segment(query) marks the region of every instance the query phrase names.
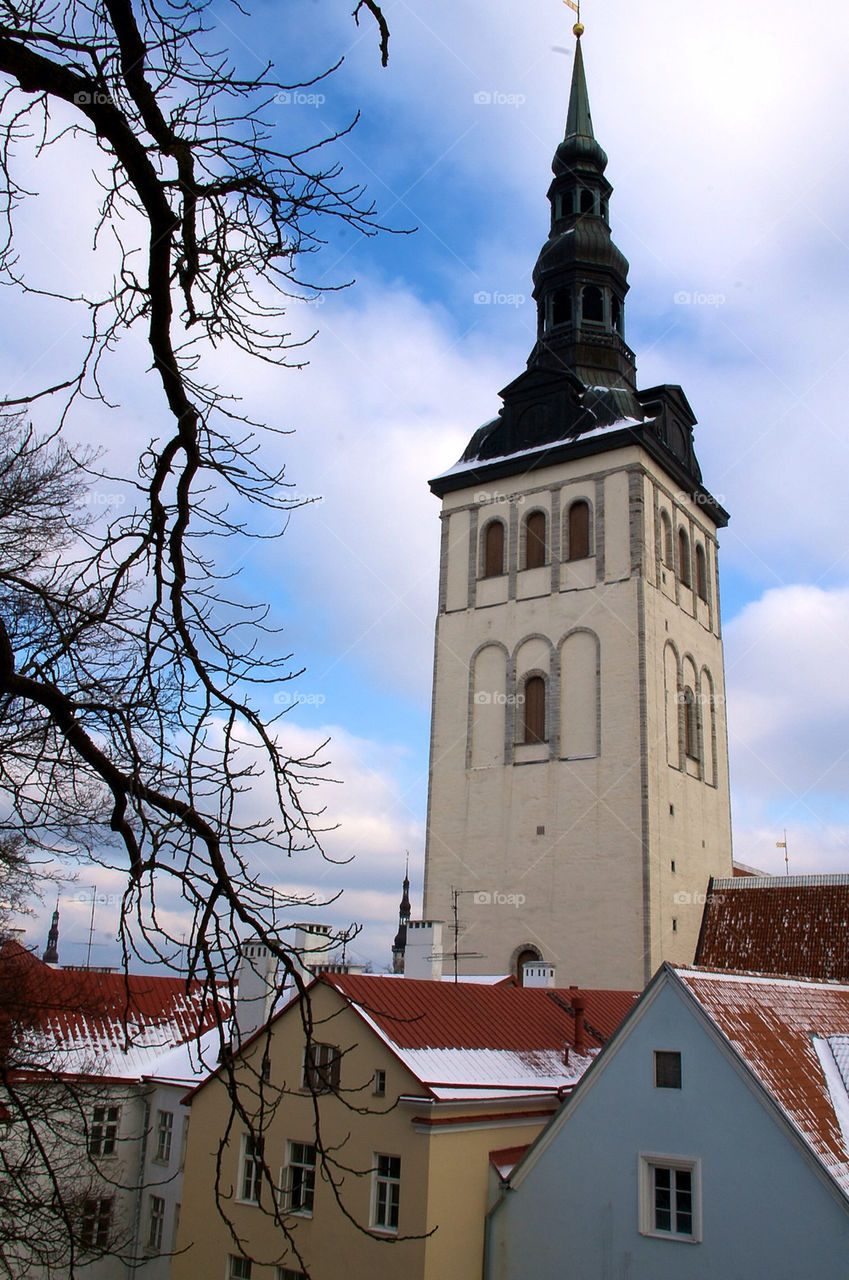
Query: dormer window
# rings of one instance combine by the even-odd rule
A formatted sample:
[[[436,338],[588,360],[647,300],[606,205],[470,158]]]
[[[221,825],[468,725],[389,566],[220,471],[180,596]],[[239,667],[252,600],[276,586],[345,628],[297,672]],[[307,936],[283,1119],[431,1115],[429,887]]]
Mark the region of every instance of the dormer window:
[[[582,322],[593,324],[604,324],[604,302],[601,290],[596,285],[586,285],[582,291]]]

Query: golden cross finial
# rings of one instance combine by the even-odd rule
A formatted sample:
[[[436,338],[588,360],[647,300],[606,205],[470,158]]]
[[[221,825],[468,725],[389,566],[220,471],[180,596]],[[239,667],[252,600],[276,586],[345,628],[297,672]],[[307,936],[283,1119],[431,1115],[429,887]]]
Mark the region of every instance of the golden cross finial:
[[[564,3],[575,12],[577,19],[573,27],[573,33],[579,40],[584,31],[584,27],[580,20],[580,0],[564,0]]]

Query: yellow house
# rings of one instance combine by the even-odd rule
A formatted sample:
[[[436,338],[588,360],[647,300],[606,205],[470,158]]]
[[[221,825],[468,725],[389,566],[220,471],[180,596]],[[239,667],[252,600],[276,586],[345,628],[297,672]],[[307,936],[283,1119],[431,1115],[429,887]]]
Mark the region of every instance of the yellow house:
[[[173,1280],[293,1280],[307,1274],[314,1280],[366,1280],[397,1275],[409,1280],[469,1280],[482,1274],[484,1217],[491,1197],[491,1166],[502,1172],[507,1150],[530,1144],[631,1006],[633,993],[521,988],[511,982],[454,984],[382,976],[325,974],[310,985],[306,999],[294,1000],[192,1094],[180,1227],[172,1271]],[[228,1080],[238,1083],[241,1111],[232,1109]]]

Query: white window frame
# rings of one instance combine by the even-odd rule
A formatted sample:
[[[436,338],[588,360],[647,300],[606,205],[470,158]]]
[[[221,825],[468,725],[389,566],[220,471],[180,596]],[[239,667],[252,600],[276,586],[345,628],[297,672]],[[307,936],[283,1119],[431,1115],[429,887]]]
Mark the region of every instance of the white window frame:
[[[702,1242],[702,1215],[701,1164],[700,1159],[667,1154],[640,1152],[639,1157],[638,1194],[639,1198],[639,1232],[643,1235],[675,1242],[696,1244]],[[658,1168],[665,1168],[674,1171],[688,1171],[691,1175],[692,1232],[688,1234],[658,1229],[655,1224],[654,1170]],[[674,1223],[675,1209],[673,1192],[672,1219]]]
[[[167,1165],[170,1161],[173,1140],[174,1118],[174,1113],[160,1108],[157,1112],[156,1147],[155,1162]]]
[[[379,1220],[381,1188],[387,1188],[387,1197],[385,1203],[387,1207],[391,1204],[391,1193],[393,1188],[397,1189],[397,1216],[400,1221],[401,1157],[390,1153],[375,1153],[372,1178],[371,1213],[371,1225],[374,1230],[388,1234],[397,1234],[399,1227],[397,1221],[394,1225]],[[398,1160],[398,1172],[397,1176],[380,1172],[380,1160]]]
[[[316,1155],[315,1144],[289,1140],[286,1149],[286,1164],[282,1172],[281,1185],[283,1192],[283,1204],[286,1212],[303,1217],[312,1217],[314,1210]],[[312,1172],[311,1182],[307,1187],[309,1205],[294,1206],[292,1202],[293,1196],[293,1170],[296,1168],[302,1171],[302,1190],[305,1182],[303,1175],[307,1170]],[[311,1149],[313,1157],[312,1164],[294,1158],[296,1148]]]
[[[276,1267],[276,1280],[305,1280],[305,1273],[299,1270],[281,1266]]]
[[[164,1236],[164,1230],[166,1211],[166,1203],[165,1198],[151,1194],[149,1198],[147,1249],[160,1253]]]
[[[339,1046],[325,1043],[312,1042],[305,1051],[303,1065],[302,1088],[315,1094],[332,1092],[339,1088],[342,1054]]]
[[[121,1118],[121,1108],[118,1104],[103,1103],[94,1105],[88,1133],[88,1154],[96,1158],[103,1158],[115,1155]],[[98,1113],[102,1113],[102,1118],[98,1118]]]
[[[252,1261],[239,1255],[228,1255],[227,1274],[227,1280],[251,1280],[252,1272]]]
[[[113,1224],[114,1198],[110,1196],[87,1196],[83,1203],[82,1222],[80,1232],[80,1243],[84,1252],[93,1253],[107,1248]],[[86,1229],[89,1222],[92,1227],[91,1233]],[[95,1206],[91,1212],[88,1211],[88,1206]]]
[[[249,1134],[242,1134],[238,1175],[238,1193],[236,1198],[239,1203],[257,1205],[260,1201],[260,1194],[262,1182],[262,1138],[257,1138]],[[256,1142],[258,1149],[248,1150]],[[250,1165],[250,1189],[247,1181]],[[249,1195],[244,1194],[249,1188],[253,1194]]]

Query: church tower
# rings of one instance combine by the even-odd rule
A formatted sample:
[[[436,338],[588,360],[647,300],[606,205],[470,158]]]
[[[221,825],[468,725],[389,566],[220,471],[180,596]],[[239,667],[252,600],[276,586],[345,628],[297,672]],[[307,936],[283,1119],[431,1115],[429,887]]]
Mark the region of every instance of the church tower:
[[[430,484],[442,503],[442,547],[435,658],[424,904],[425,919],[448,921],[458,889],[461,973],[519,973],[524,962],[554,964],[559,984],[640,989],[662,961],[692,962],[709,876],[731,876],[730,809],[716,535],[729,516],[703,485],[693,443],[694,415],[680,386],[637,389],[634,356],[624,338],[628,263],[610,236],[607,157],[593,134],[578,28],[565,136],[554,155],[550,231],[533,273],[539,332],[525,371],[503,390],[499,415],[475,433],[459,463]]]

